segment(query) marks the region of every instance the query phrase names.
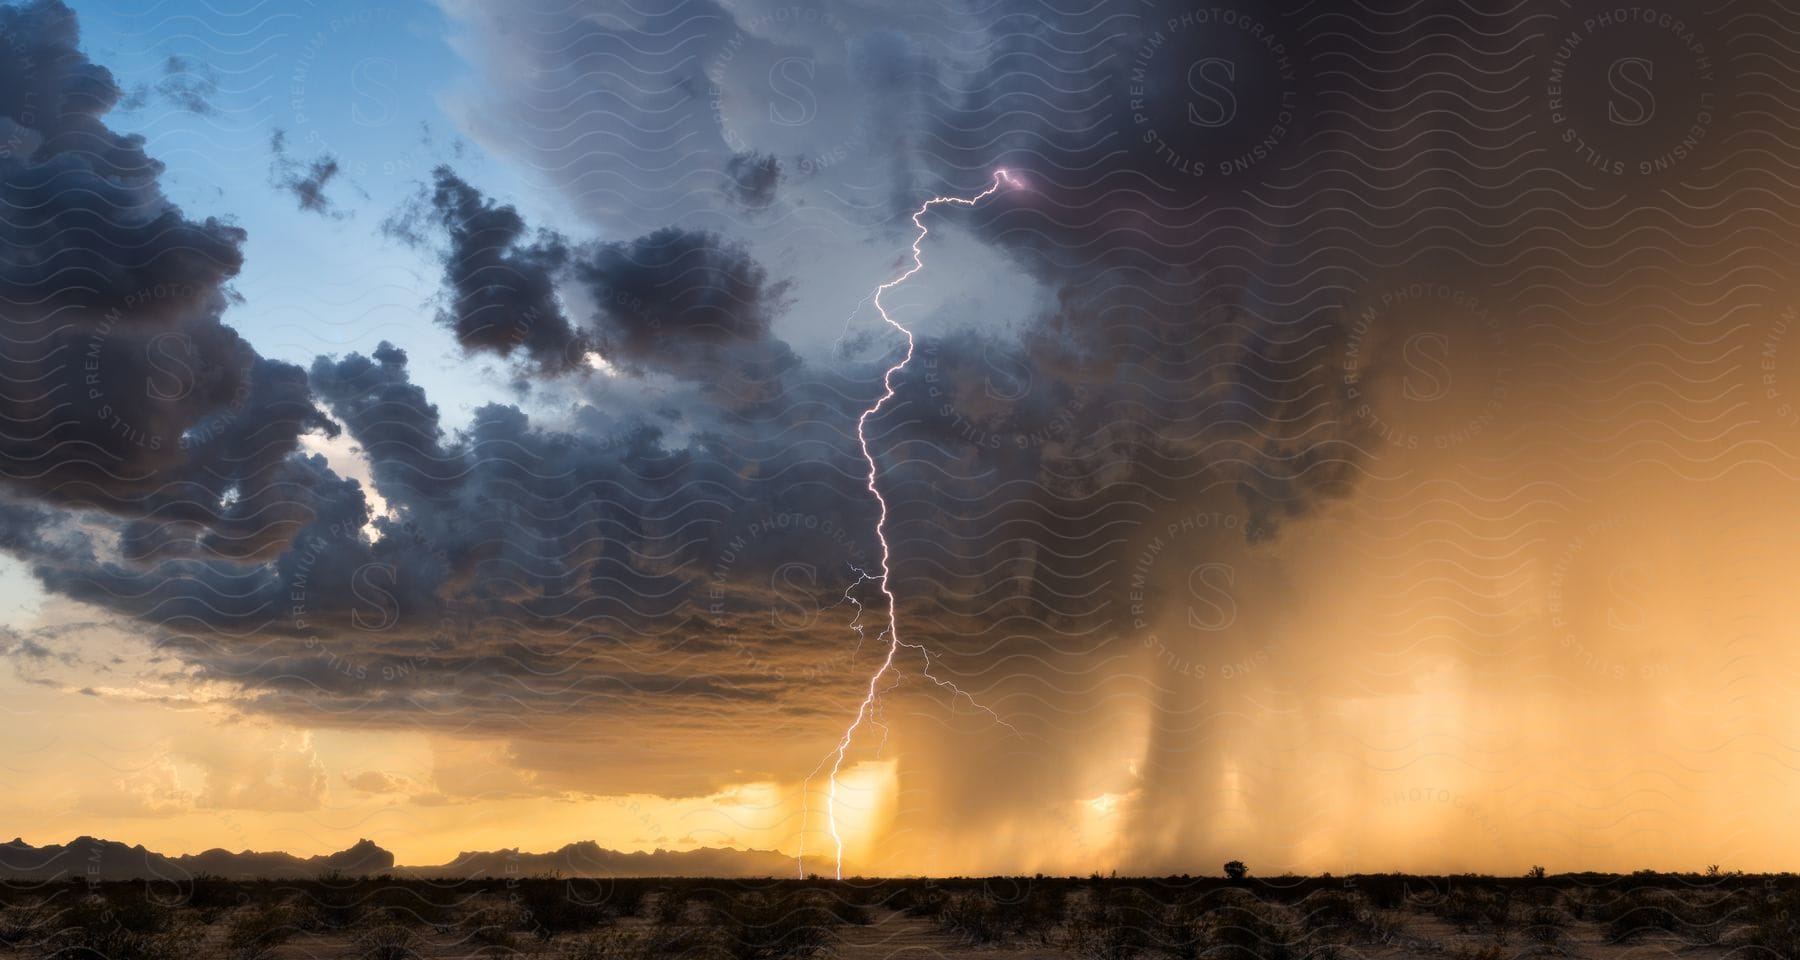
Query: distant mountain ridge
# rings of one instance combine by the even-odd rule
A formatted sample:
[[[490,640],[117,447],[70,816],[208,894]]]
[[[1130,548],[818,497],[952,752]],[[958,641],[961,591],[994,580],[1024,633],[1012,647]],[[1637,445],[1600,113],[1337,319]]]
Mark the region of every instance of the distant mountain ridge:
[[[197,854],[169,856],[135,845],[83,836],[63,845],[34,846],[18,838],[0,845],[0,879],[155,879],[182,880],[201,874],[213,874],[232,879],[292,879],[310,877],[334,871],[350,876],[392,871],[395,856],[368,840],[361,840],[343,851],[304,859],[282,852],[228,851],[217,847]]]
[[[171,856],[114,841],[82,836],[65,845],[34,846],[19,838],[0,844],[0,879],[93,879],[98,880],[153,879],[181,881],[206,873],[231,879],[306,879],[329,873],[356,876],[390,873],[423,877],[540,876],[690,876],[735,877],[790,876],[796,873],[795,859],[775,851],[704,848],[688,851],[625,852],[603,848],[593,841],[576,842],[546,853],[524,853],[517,848],[463,853],[442,865],[396,866],[394,855],[366,838],[338,853],[302,858],[283,852],[229,851],[217,848],[198,853]],[[815,872],[824,866],[808,864]]]
[[[593,841],[580,841],[547,853],[523,853],[516,849],[462,853],[448,863],[436,866],[402,867],[400,871],[421,876],[458,877],[519,875],[608,876],[779,877],[796,875],[796,859],[776,851],[728,848],[703,848],[687,851],[624,852],[601,847]],[[815,872],[825,869],[822,864],[809,864],[809,869]]]

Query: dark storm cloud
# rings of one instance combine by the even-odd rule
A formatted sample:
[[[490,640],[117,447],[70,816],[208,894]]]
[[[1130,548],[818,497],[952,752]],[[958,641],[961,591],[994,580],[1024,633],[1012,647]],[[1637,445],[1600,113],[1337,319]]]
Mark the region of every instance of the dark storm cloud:
[[[582,368],[589,351],[635,373],[667,373],[686,380],[717,371],[779,367],[788,360],[785,347],[769,338],[774,315],[782,308],[787,282],[772,278],[741,244],[711,232],[668,227],[625,242],[577,242],[551,230],[532,230],[513,206],[496,203],[447,167],[434,171],[434,187],[425,201],[389,220],[388,232],[419,245],[427,243],[426,226],[441,230],[448,242],[443,252],[447,307],[441,315],[466,349],[509,356],[518,351],[531,359],[542,373],[559,374]],[[570,316],[560,287],[576,285],[592,312],[583,319]]]
[[[100,119],[121,97],[110,73],[80,53],[75,18],[65,6],[48,2],[0,8],[0,42],[9,52],[0,65],[0,115],[8,121],[7,150],[0,154],[0,239],[17,254],[0,262],[0,298],[8,314],[8,334],[0,364],[0,396],[8,427],[0,437],[0,480],[14,495],[62,504],[95,506],[139,525],[128,539],[135,549],[186,551],[217,548],[248,557],[277,548],[292,526],[261,510],[282,498],[269,484],[302,430],[325,427],[309,399],[301,370],[260,358],[219,316],[230,298],[225,284],[240,268],[243,231],[214,219],[190,221],[160,193],[161,164],[145,155],[141,138],[116,134]]]
[[[332,216],[337,216],[333,202],[325,194],[326,187],[342,172],[338,160],[329,154],[322,154],[304,163],[288,153],[285,131],[278,129],[271,134],[270,147],[272,155],[271,168],[271,184],[293,195],[301,210]]]
[[[316,361],[308,373],[258,357],[218,319],[243,235],[223,224],[187,222],[159,196],[154,162],[98,122],[109,88],[83,60],[77,72],[103,94],[82,124],[119,152],[100,183],[161,220],[114,216],[94,243],[98,280],[72,292],[29,277],[8,298],[31,303],[53,288],[77,328],[139,288],[186,279],[186,297],[148,298],[114,325],[98,358],[103,392],[156,385],[152,400],[111,398],[113,410],[164,418],[134,427],[143,444],[95,427],[92,442],[138,470],[97,471],[56,453],[50,481],[33,471],[13,481],[40,501],[69,502],[75,479],[112,489],[118,548],[98,551],[46,521],[39,506],[15,516],[13,540],[50,589],[135,618],[199,677],[241,685],[253,707],[301,720],[571,739],[653,769],[659,785],[701,790],[725,770],[786,767],[802,729],[825,743],[866,687],[877,626],[866,574],[875,570],[874,507],[853,431],[902,345],[891,336],[841,364],[800,357],[775,331],[791,288],[726,231],[680,222],[610,241],[541,231],[448,169],[439,170],[406,232],[443,237],[443,319],[467,350],[520,359],[537,372],[572,374],[592,348],[619,368],[578,388],[616,391],[558,423],[509,405],[486,405],[467,422],[445,423],[396,347]],[[923,140],[873,165],[853,162],[901,129],[821,143],[844,167],[805,157],[810,177],[870,176],[883,204],[861,215],[898,224],[930,190],[976,191],[998,159],[1026,170],[1034,189],[945,217],[975,229],[1052,284],[1056,302],[1019,338],[962,330],[922,339],[892,402],[869,423],[891,512],[894,578],[910,640],[932,644],[942,676],[975,678],[978,691],[1075,705],[1115,605],[1092,586],[1117,575],[1127,529],[1176,499],[1253,511],[1262,537],[1336,488],[1349,472],[1320,358],[1334,348],[1331,322],[1278,287],[1256,285],[1227,261],[1207,298],[1194,292],[1216,226],[1231,247],[1312,271],[1238,216],[1213,225],[1163,219],[1198,202],[1163,188],[1159,205],[1094,174],[1123,131],[1081,73],[1118,68],[1120,16],[1101,7],[1040,37],[1024,13],[996,12],[987,66],[960,80],[919,42],[841,12],[841,24],[651,16],[642,31],[679,28],[659,44],[707,30],[696,50],[776,52],[819,43]],[[799,163],[717,146],[717,163],[669,165],[653,152],[703,127],[718,139],[701,71],[680,90],[568,88],[642,120],[678,99],[676,121],[587,128],[538,159],[551,170],[610,136],[669,181],[670,220],[689,202],[683,178],[726,171],[734,204],[756,207]],[[366,491],[295,448],[295,436],[339,423],[358,445],[391,516],[374,516]],[[522,34],[574,41],[544,61],[548,74],[573,73],[644,38],[600,35],[585,21]],[[659,376],[675,380],[689,409],[666,430],[639,423],[624,395]],[[97,161],[64,149],[41,117],[18,141],[73,166]],[[1039,56],[1056,65],[1046,88],[1018,75]],[[567,103],[537,116],[547,131],[584,112]],[[126,336],[140,326],[187,336],[171,344]],[[169,255],[147,260],[118,253],[155,240]],[[994,664],[1048,663],[1064,673],[1009,669],[989,680]],[[580,200],[639,203],[590,184]],[[85,192],[46,188],[42,196],[86,204]],[[35,181],[9,166],[7,192]],[[18,241],[48,249],[49,226]],[[9,382],[28,383],[38,367],[18,365]],[[729,750],[705,733],[734,729]]]
[[[670,228],[659,230],[626,243],[597,244],[585,250],[574,272],[600,306],[599,333],[602,353],[630,366],[671,371],[690,371],[702,367],[709,358],[766,340],[787,288],[785,281],[773,280],[742,245],[714,233]]]
[[[515,406],[488,405],[468,423],[445,424],[396,348],[318,361],[305,379],[289,368],[264,370],[270,389],[247,397],[250,409],[289,404],[302,422],[323,425],[308,403],[327,408],[363,452],[392,517],[373,517],[362,489],[278,442],[253,482],[194,491],[205,512],[122,529],[119,557],[46,563],[38,575],[55,589],[156,625],[162,645],[207,677],[241,684],[259,708],[295,716],[392,725],[435,724],[528,736],[566,735],[595,712],[767,727],[772,741],[794,721],[829,729],[867,680],[852,624],[874,563],[873,508],[852,430],[901,344],[889,339],[875,356],[831,366],[802,360],[773,331],[789,289],[735,240],[714,230],[671,225],[626,241],[576,240],[537,230],[449,170],[439,170],[417,218],[398,227],[445,236],[445,318],[468,349],[524,358],[546,372],[568,371],[589,345],[618,363],[615,390],[671,374],[700,408],[677,437],[644,425],[600,436],[536,421]],[[920,340],[916,364],[894,382],[898,394],[869,429],[882,454],[900,592],[913,639],[935,642],[941,668],[965,676],[1015,656],[1082,659],[1107,605],[1086,585],[1111,562],[1121,527],[1142,517],[1142,501],[1194,484],[1186,460],[1199,445],[1221,466],[1205,488],[1225,500],[1243,474],[1263,481],[1255,496],[1273,502],[1305,502],[1307,418],[1330,400],[1289,369],[1318,353],[1309,338],[1241,316],[1194,343],[1161,327],[1115,322],[1116,336],[1090,334],[1097,318],[1166,316],[1171,301],[1109,284],[1092,251],[1059,247],[1072,268],[1056,307],[1021,341],[960,333]],[[918,82],[919,52],[902,43],[881,86],[891,92]],[[1167,384],[1189,381],[1202,363],[1212,395],[1203,415]],[[219,421],[220,447],[246,445],[256,419]],[[1037,199],[996,197],[1000,216],[1030,216]],[[559,292],[573,286],[594,313],[573,317]],[[267,528],[222,538],[216,528],[255,518]],[[1061,698],[1055,683],[1021,680],[1027,695]],[[626,733],[605,728],[582,736],[623,744]],[[1187,427],[1185,446],[1161,435],[1171,423]],[[1061,243],[1046,231],[1036,250]]]
[[[494,145],[562,178],[570,199],[602,224],[647,208],[730,237],[749,230],[730,211],[744,204],[745,177],[784,175],[783,190],[809,209],[828,204],[834,216],[808,235],[807,263],[830,272],[835,245],[860,236],[844,218],[866,218],[903,250],[908,215],[931,194],[971,195],[989,184],[997,166],[1020,170],[1030,187],[1001,194],[976,211],[939,210],[932,215],[972,227],[1063,297],[1018,344],[993,349],[1037,355],[1052,340],[1072,362],[1035,370],[1036,392],[1016,411],[1008,401],[956,405],[946,426],[980,440],[1024,434],[1040,448],[1051,417],[1067,430],[1049,449],[1095,479],[1135,461],[1202,460],[1224,485],[1243,492],[1261,537],[1340,490],[1358,460],[1356,433],[1325,357],[1342,346],[1339,318],[1330,312],[1334,283],[1359,283],[1353,261],[1323,262],[1301,246],[1313,227],[1295,233],[1220,198],[1220,184],[1243,187],[1243,176],[1173,172],[1170,167],[1248,159],[1262,171],[1290,165],[1317,126],[1319,92],[1297,22],[1275,3],[1199,8],[1173,3],[1110,4],[1062,9],[1033,4],[938,4],[929,20],[844,3],[735,5],[726,12],[698,0],[644,22],[585,17],[557,4],[506,5],[506,15],[532,23],[530,31],[482,31],[474,49],[495,63],[530,61],[558,74],[576,75],[591,61],[615,64],[622,83],[606,88],[517,86],[495,71],[492,113],[512,134]],[[1182,113],[1194,96],[1180,68],[1199,59],[1256,75],[1230,106],[1246,123]],[[1238,309],[1236,323],[1175,364],[1167,343],[1190,338],[1197,287]],[[672,336],[666,313],[650,311],[609,331],[614,351],[631,358],[643,328],[655,328],[663,355],[703,355],[707,341]],[[1227,423],[1196,432],[1183,390],[1196,376],[1217,380],[1215,406]],[[713,161],[726,169],[724,204],[688,183],[686,173]],[[749,340],[770,311],[749,311],[718,332]],[[1084,397],[1079,415],[1032,407],[1051,392]],[[459,11],[472,25],[500,15],[500,6],[475,3]],[[589,140],[633,131],[601,155]],[[635,187],[658,199],[633,205],[624,194]],[[1005,468],[1031,471],[1015,453]],[[1047,382],[1080,371],[1088,381]],[[1161,152],[1143,144],[1152,127]],[[763,243],[779,230],[748,233]]]
[[[783,176],[779,158],[772,154],[749,152],[733,153],[727,164],[728,193],[736,202],[749,209],[760,209],[769,206],[773,201]]]
[[[586,350],[585,340],[565,313],[556,289],[557,278],[567,269],[571,254],[565,239],[545,230],[528,235],[527,225],[514,207],[493,202],[445,166],[436,168],[425,212],[448,237],[443,259],[447,303],[439,319],[453,329],[464,349],[506,356],[523,355],[544,372],[559,373],[579,365]]]

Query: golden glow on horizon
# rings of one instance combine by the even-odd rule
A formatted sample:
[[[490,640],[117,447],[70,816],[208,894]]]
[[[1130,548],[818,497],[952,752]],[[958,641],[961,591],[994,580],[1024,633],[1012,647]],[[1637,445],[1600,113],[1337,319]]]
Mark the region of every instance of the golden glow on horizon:
[[[1549,521],[1524,514],[1510,501],[1435,499],[1338,505],[1271,544],[1196,539],[1193,556],[1234,564],[1239,619],[1200,638],[1184,596],[1150,611],[1160,642],[1195,662],[1186,676],[1139,634],[1083,701],[1068,701],[1056,739],[1028,726],[1029,750],[971,717],[945,728],[941,704],[890,700],[890,738],[879,756],[856,756],[840,779],[847,873],[1209,872],[1235,856],[1263,871],[1462,870],[1693,868],[1784,869],[1800,858],[1800,840],[1785,828],[1790,806],[1771,778],[1800,748],[1800,715],[1759,705],[1784,694],[1794,659],[1784,625],[1800,621],[1800,598],[1777,546],[1800,541],[1800,520],[1758,510],[1781,492],[1780,483],[1743,478],[1710,514],[1683,515],[1680,485],[1650,482]],[[92,834],[177,854],[221,846],[325,854],[368,836],[410,865],[444,862],[464,851],[512,847],[545,852],[582,839],[625,852],[727,846],[821,855],[830,850],[822,817],[801,824],[801,782],[818,757],[798,748],[783,776],[746,773],[688,796],[605,793],[504,739],[323,726],[304,728],[245,717],[228,685],[190,683],[152,669],[138,640],[96,624],[85,638],[92,660],[114,652],[129,662],[82,682],[32,683],[18,671],[0,679],[8,721],[0,733],[11,767],[8,821],[38,845]],[[41,619],[82,622],[80,607],[44,600]],[[1479,556],[1454,546],[1464,540],[1485,544]],[[810,784],[816,814],[824,781]]]

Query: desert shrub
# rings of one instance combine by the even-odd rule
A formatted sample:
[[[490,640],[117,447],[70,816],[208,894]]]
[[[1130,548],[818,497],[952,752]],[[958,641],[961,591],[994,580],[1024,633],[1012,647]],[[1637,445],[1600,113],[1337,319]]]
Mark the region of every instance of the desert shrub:
[[[277,904],[242,909],[231,920],[225,934],[225,945],[236,960],[255,960],[273,948],[289,940],[298,930],[293,910]]]
[[[974,946],[1002,943],[1008,935],[999,906],[993,900],[978,892],[966,892],[950,896],[936,917],[938,926],[956,937],[966,945]]]
[[[1167,905],[1151,933],[1151,943],[1155,949],[1177,960],[1197,960],[1206,943],[1208,926],[1205,905],[1197,899],[1189,898]]]
[[[641,937],[615,929],[609,929],[563,942],[557,948],[554,954],[554,960],[635,960],[645,955],[645,948]]]
[[[301,901],[296,910],[296,916],[303,929],[314,931],[343,930],[353,927],[363,920],[368,911],[368,899],[358,883],[328,876],[300,887]]]
[[[188,960],[193,954],[199,940],[198,931],[186,926],[155,933],[135,931],[116,926],[72,927],[58,931],[41,944],[39,956],[48,960],[167,960]]]
[[[722,952],[718,945],[718,932],[699,927],[650,926],[643,929],[637,941],[640,955],[647,958],[665,957],[695,960],[720,956]]]
[[[1481,903],[1483,918],[1497,943],[1504,945],[1513,926],[1514,908],[1510,892],[1502,890],[1488,893],[1482,897]]]
[[[464,933],[465,942],[479,949],[492,949],[510,952],[517,950],[517,940],[512,931],[519,926],[519,912],[513,904],[509,902],[502,906],[486,906],[471,911],[464,916],[459,925]]]
[[[1747,890],[1738,889],[1719,892],[1714,896],[1692,891],[1678,902],[1676,911],[1681,917],[1685,934],[1692,942],[1703,945],[1719,945],[1724,943],[1732,930],[1745,924],[1748,918],[1757,915],[1757,895]]]
[[[1673,932],[1682,928],[1684,923],[1677,900],[1669,890],[1638,888],[1604,900],[1597,900],[1590,904],[1594,919],[1604,925],[1607,938],[1614,943],[1624,943],[1638,936],[1652,932]]]
[[[990,896],[1000,914],[1000,923],[1008,935],[1032,939],[1041,946],[1048,946],[1054,937],[1055,930],[1067,917],[1067,889],[1062,887],[1043,883],[1036,883],[1026,888],[1022,894],[1008,897]]]
[[[150,900],[142,886],[121,886],[100,895],[79,895],[70,898],[51,920],[56,928],[117,928],[136,933],[161,933],[175,925],[175,911]]]
[[[1357,876],[1353,878],[1357,888],[1373,907],[1388,910],[1397,909],[1405,905],[1410,898],[1409,878],[1401,875],[1385,874]]]
[[[1800,893],[1770,891],[1754,898],[1742,915],[1745,922],[1731,939],[1736,949],[1733,954],[1741,953],[1745,958],[1784,958],[1800,957]]]
[[[1220,960],[1295,960],[1300,951],[1295,949],[1302,941],[1302,937],[1292,931],[1276,906],[1256,903],[1226,903],[1216,907],[1207,914],[1206,956]]]
[[[836,916],[820,903],[815,893],[803,890],[791,890],[785,893],[753,892],[724,897],[709,906],[710,920],[720,935],[724,952],[734,960],[805,960],[825,952],[836,939],[832,929],[838,922]]]
[[[1364,908],[1354,895],[1340,891],[1327,891],[1310,895],[1296,905],[1301,923],[1309,934],[1329,938],[1337,935],[1348,939],[1355,931]]]
[[[654,908],[654,921],[661,925],[678,925],[684,923],[689,905],[689,895],[686,890],[679,888],[668,888],[658,893]]]
[[[417,955],[418,937],[411,928],[394,924],[380,924],[360,930],[352,941],[352,953],[360,960],[411,960]]]
[[[1452,925],[1460,932],[1467,933],[1478,926],[1484,915],[1479,892],[1467,887],[1457,887],[1437,899],[1433,911],[1439,918]]]
[[[587,931],[614,922],[614,916],[601,903],[580,898],[568,882],[557,880],[528,880],[520,883],[515,893],[520,929],[530,932],[542,940],[548,940],[557,934]]]
[[[601,881],[571,881],[571,889],[577,898],[590,902],[601,903],[616,917],[638,917],[650,892],[650,886],[646,881],[633,879]]]
[[[364,898],[365,922],[378,924],[423,925],[446,928],[454,924],[466,897],[452,890],[425,884],[386,882],[370,888]]]
[[[10,903],[0,910],[0,947],[19,949],[33,945],[43,938],[49,930],[57,912],[51,906],[49,901],[34,899]]]
[[[1570,891],[1563,896],[1562,903],[1568,916],[1576,922],[1593,919],[1596,902],[1608,896],[1600,892],[1589,889],[1578,889]]]
[[[99,897],[86,897],[75,900],[71,910],[62,918],[62,922],[118,926],[129,931],[141,933],[154,933],[168,930],[175,922],[175,914],[172,909],[152,899],[146,887],[136,884],[113,887]]]
[[[1505,943],[1513,921],[1513,903],[1509,891],[1484,889],[1465,884],[1454,887],[1436,901],[1433,912],[1465,934],[1482,928],[1492,934],[1498,943]]]
[[[48,921],[46,936],[35,945],[39,957],[57,960],[188,960],[198,942],[200,933],[193,925],[176,923],[172,912],[149,902],[141,889],[115,892],[117,898],[82,897]]]
[[[239,905],[247,900],[246,886],[212,874],[201,874],[195,876],[181,892],[186,905],[199,912],[210,922],[215,919],[225,910]]]
[[[1154,945],[1154,938],[1164,914],[1162,905],[1136,888],[1102,883],[1090,889],[1086,902],[1070,913],[1065,936],[1065,945],[1079,956],[1093,960],[1131,960]]]
[[[1308,941],[1316,945],[1351,940],[1375,943],[1388,943],[1398,932],[1400,924],[1396,918],[1376,910],[1363,898],[1354,892],[1345,890],[1326,890],[1313,893],[1294,906]]]
[[[949,897],[945,891],[929,882],[916,886],[906,886],[897,891],[889,902],[891,906],[913,917],[936,918],[948,903]]]
[[[1555,944],[1563,938],[1563,929],[1568,919],[1562,911],[1553,906],[1539,904],[1531,908],[1526,917],[1525,933],[1531,940],[1544,944]]]

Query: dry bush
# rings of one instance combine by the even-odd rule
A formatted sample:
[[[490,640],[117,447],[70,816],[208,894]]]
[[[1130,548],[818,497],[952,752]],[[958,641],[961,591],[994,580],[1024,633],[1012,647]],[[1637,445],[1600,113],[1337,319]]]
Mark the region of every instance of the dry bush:
[[[645,943],[642,937],[616,929],[609,929],[564,941],[558,945],[554,954],[554,960],[638,960],[646,955]]]
[[[1065,945],[1079,956],[1093,960],[1131,960],[1155,945],[1155,938],[1164,920],[1165,909],[1158,901],[1133,886],[1105,883],[1098,883],[1089,888],[1085,902],[1070,913],[1064,938]]]
[[[1309,936],[1309,942],[1322,943],[1353,941],[1381,944],[1389,942],[1398,932],[1400,925],[1398,920],[1375,909],[1357,893],[1346,890],[1327,890],[1313,893],[1293,906]]]
[[[1553,945],[1561,941],[1564,936],[1564,928],[1568,919],[1566,915],[1554,906],[1540,905],[1531,908],[1526,918],[1525,932],[1530,939],[1540,944]]]
[[[790,889],[785,891],[757,891],[724,896],[709,905],[709,922],[719,934],[721,947],[732,960],[803,960],[826,953],[836,940],[833,928],[841,922],[822,902],[815,891]]]
[[[21,949],[33,946],[45,936],[59,911],[54,909],[51,901],[43,899],[22,899],[0,908],[0,947],[11,949]]]
[[[405,926],[394,924],[379,924],[359,931],[352,941],[352,950],[357,960],[410,960],[417,956],[418,936],[413,930]]]
[[[1747,898],[1752,902],[1739,916],[1745,922],[1728,938],[1734,948],[1734,956],[1740,954],[1746,958],[1800,958],[1800,891],[1790,890],[1785,891],[1769,890]]]
[[[1239,902],[1221,905],[1208,913],[1206,957],[1221,960],[1293,960],[1305,956],[1316,956],[1321,950],[1306,950],[1306,938],[1295,927],[1280,908],[1271,904]]]
[[[614,923],[616,917],[600,902],[583,898],[570,882],[559,880],[521,880],[514,893],[519,929],[533,934],[541,940],[548,941],[557,934],[583,932]]]
[[[661,925],[679,925],[685,923],[689,905],[689,893],[684,889],[673,887],[660,891],[657,895],[654,908],[654,921]]]
[[[173,911],[150,902],[141,887],[110,891],[112,896],[84,896],[76,899],[46,922],[44,937],[35,944],[37,956],[48,960],[190,960],[201,936],[198,927],[177,920]]]
[[[225,934],[225,943],[235,960],[257,960],[269,951],[292,938],[299,930],[293,910],[280,904],[244,907],[232,917]]]
[[[1643,935],[1658,932],[1675,933],[1683,930],[1687,925],[1684,915],[1687,911],[1680,898],[1674,891],[1650,888],[1636,888],[1608,898],[1597,898],[1590,902],[1589,911],[1595,921],[1603,925],[1608,939],[1615,944],[1624,943]]]
[[[936,916],[936,924],[966,945],[975,946],[996,944],[1006,941],[1008,933],[999,907],[983,894],[972,891],[950,895]]]

